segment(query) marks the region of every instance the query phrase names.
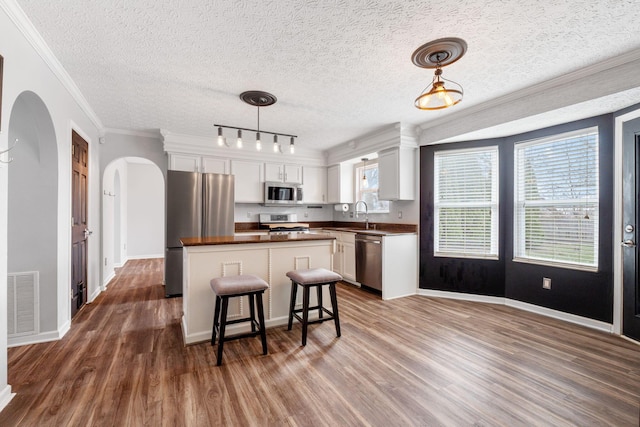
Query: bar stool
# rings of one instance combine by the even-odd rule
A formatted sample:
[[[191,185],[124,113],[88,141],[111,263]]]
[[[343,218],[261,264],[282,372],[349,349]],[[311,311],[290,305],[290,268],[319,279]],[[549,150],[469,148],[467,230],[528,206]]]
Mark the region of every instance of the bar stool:
[[[211,345],[215,346],[216,336],[218,335],[217,367],[222,363],[223,348],[224,342],[236,339],[260,335],[262,340],[263,354],[267,355],[267,346],[262,296],[264,291],[270,287],[265,281],[258,277],[253,275],[238,275],[215,278],[210,281],[210,285],[216,296],[213,327]],[[249,303],[249,317],[227,321],[227,315],[229,299],[235,297],[240,297],[248,295]],[[229,337],[225,336],[226,325],[240,323],[243,322],[251,322],[251,332],[236,334]],[[258,316],[256,320],[254,304],[254,296],[257,303]]]
[[[337,337],[341,336],[339,320],[339,316],[336,292],[336,283],[342,279],[341,275],[331,271],[321,268],[313,268],[290,271],[285,274],[292,280],[291,289],[290,306],[288,322],[288,330],[291,330],[294,317],[302,323],[302,345],[305,346],[307,338],[307,329],[309,324],[318,323],[330,320],[334,320]],[[331,312],[323,306],[322,299],[322,287],[326,285],[329,287],[332,308]],[[303,287],[303,307],[300,309],[295,309],[295,305],[298,285]],[[318,305],[309,308],[309,302],[310,288],[315,287],[317,292]],[[314,310],[318,310],[318,318],[309,322],[309,310]],[[329,317],[324,317],[323,313],[329,314]],[[302,318],[297,314],[302,312]]]

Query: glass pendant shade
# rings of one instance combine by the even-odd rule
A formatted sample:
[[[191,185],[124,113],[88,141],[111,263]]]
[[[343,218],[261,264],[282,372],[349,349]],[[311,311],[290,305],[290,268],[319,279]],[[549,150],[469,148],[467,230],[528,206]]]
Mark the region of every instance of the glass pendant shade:
[[[243,143],[242,140],[242,131],[240,130],[238,130],[237,144],[237,148],[242,148]]]
[[[295,150],[294,139],[292,136],[290,139],[290,153],[293,154],[295,153]]]
[[[439,67],[436,71],[432,84],[426,88],[415,100],[415,105],[418,109],[425,110],[437,110],[447,108],[457,104],[463,99],[463,89],[459,84],[441,77],[442,71]],[[449,87],[445,87],[445,81],[448,86]]]
[[[224,139],[222,131],[223,133],[223,131],[221,127],[218,128],[218,133],[217,142],[218,146],[223,146],[224,144]]]
[[[261,151],[262,148],[261,143],[260,132],[257,132],[256,135],[256,149],[257,151]]]

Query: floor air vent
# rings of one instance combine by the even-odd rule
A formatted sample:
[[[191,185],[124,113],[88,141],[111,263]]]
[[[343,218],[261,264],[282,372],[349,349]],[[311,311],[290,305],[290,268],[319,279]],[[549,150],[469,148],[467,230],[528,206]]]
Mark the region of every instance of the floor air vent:
[[[20,273],[9,273],[7,283],[8,338],[15,337],[38,334],[39,332],[39,272],[22,272]]]

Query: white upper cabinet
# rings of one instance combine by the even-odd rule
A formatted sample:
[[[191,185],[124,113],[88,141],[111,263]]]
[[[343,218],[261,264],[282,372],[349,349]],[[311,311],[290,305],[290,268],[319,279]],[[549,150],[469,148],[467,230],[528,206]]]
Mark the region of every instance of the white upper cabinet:
[[[265,163],[265,181],[299,184],[303,184],[303,169],[302,165],[270,163]]]
[[[332,204],[343,203],[353,203],[354,199],[354,189],[353,164],[343,163],[328,167],[327,172],[328,203]]]
[[[201,162],[202,172],[206,173],[229,174],[230,172],[230,163],[228,159],[217,157],[202,157]]]
[[[416,149],[412,148],[397,147],[378,152],[379,188],[378,196],[380,200],[415,200],[415,157]]]
[[[235,177],[235,202],[240,203],[264,203],[263,167],[264,163],[260,162],[247,160],[231,160],[231,172]]]
[[[201,156],[195,155],[183,154],[179,154],[169,153],[169,170],[181,171],[192,172],[200,172]]]
[[[303,171],[303,202],[306,204],[322,204],[327,203],[327,169],[324,167],[304,166]]]
[[[185,171],[190,172],[230,174],[229,160],[221,157],[201,156],[189,154],[183,154],[169,153],[169,170]]]

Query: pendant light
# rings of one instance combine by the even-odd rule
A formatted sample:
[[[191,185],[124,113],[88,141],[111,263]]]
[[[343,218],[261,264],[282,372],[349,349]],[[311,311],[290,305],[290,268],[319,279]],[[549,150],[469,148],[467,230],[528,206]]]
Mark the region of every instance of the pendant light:
[[[443,38],[425,44],[417,49],[412,56],[412,62],[417,66],[423,68],[436,68],[434,76],[431,82],[421,93],[416,99],[414,104],[418,109],[425,110],[437,110],[447,108],[457,104],[463,99],[463,90],[462,86],[455,82],[444,78],[442,68],[458,60],[466,53],[467,45],[464,40],[457,38]]]
[[[218,129],[218,137],[217,141],[219,146],[225,145],[230,146],[223,136],[223,128],[234,129],[238,130],[238,136],[236,146],[240,149],[243,147],[242,132],[244,130],[252,132],[256,132],[256,151],[262,151],[261,134],[265,133],[274,135],[273,146],[274,153],[283,152],[278,141],[278,136],[286,136],[290,137],[290,153],[294,154],[294,141],[297,136],[288,134],[263,131],[260,130],[260,107],[273,105],[278,100],[275,96],[269,93],[262,91],[247,91],[240,94],[240,98],[247,104],[257,107],[257,129],[242,128],[218,124],[214,124]]]
[[[294,154],[295,150],[294,141],[294,137],[291,137],[290,140],[290,153],[293,154]]]
[[[366,163],[368,160],[368,158],[362,158],[363,165],[362,172],[362,182],[361,186],[366,188],[368,186],[368,182],[366,176]]]
[[[224,140],[223,133],[223,129],[220,127],[218,127],[218,134],[217,143],[219,147],[223,146],[225,142]]]

